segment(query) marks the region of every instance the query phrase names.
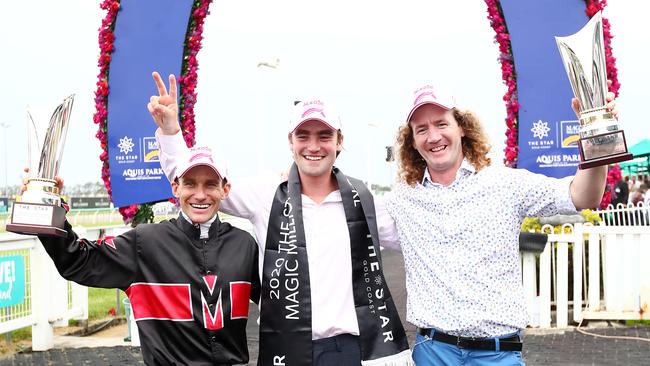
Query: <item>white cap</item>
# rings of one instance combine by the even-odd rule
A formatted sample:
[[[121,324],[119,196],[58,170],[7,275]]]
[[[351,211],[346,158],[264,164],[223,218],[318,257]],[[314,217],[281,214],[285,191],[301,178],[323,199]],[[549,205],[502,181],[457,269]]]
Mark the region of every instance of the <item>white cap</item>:
[[[225,179],[227,174],[227,169],[225,163],[219,160],[213,155],[212,150],[208,147],[191,147],[189,151],[180,158],[178,162],[178,166],[176,172],[176,178],[180,178],[191,169],[197,166],[203,165],[212,168],[220,178]]]
[[[342,126],[340,118],[337,112],[331,105],[318,99],[311,99],[302,101],[295,105],[288,128],[289,133],[293,133],[296,129],[306,121],[315,120],[322,122],[334,130],[341,130]]]
[[[457,107],[456,99],[451,95],[444,92],[444,90],[438,89],[434,89],[433,85],[428,84],[417,88],[413,93],[409,110],[408,118],[406,119],[406,123],[409,123],[414,112],[420,107],[426,104],[431,104],[436,105],[446,110],[449,110]]]

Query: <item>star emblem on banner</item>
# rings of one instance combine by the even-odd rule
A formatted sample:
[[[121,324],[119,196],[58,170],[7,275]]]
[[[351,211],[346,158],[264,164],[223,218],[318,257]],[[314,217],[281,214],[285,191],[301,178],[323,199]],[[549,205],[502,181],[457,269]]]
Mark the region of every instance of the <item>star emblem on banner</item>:
[[[383,282],[381,276],[377,275],[374,280],[375,284],[379,286],[381,286]]]
[[[123,137],[125,138],[120,138],[120,142],[118,145],[119,148],[121,153],[126,154],[127,154],[133,151],[133,147],[134,145],[132,141],[132,139],[127,136]]]
[[[533,122],[533,127],[531,128],[531,132],[533,132],[534,137],[536,137],[540,139],[540,140],[548,136],[548,131],[549,133],[550,129],[548,126],[548,123],[541,120],[537,121],[539,122]]]

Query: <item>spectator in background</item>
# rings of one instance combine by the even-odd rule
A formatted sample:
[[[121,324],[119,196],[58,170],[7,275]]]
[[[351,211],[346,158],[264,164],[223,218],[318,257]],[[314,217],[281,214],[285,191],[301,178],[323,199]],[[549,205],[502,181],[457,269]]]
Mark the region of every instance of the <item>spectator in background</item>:
[[[630,181],[630,177],[629,175],[624,177],[624,180],[628,187],[628,193],[631,185]]]
[[[636,206],[639,202],[644,202],[646,193],[647,191],[647,185],[645,184],[641,184],[638,189],[635,189],[632,193],[629,198],[630,202],[631,203]]]
[[[621,179],[615,184],[613,192],[614,192],[614,196],[611,203],[616,208],[619,203],[625,205],[628,203],[629,195],[629,190],[628,183]],[[628,177],[625,178],[628,179]]]
[[[643,175],[639,174],[638,173],[636,180],[634,184],[634,188],[639,189],[641,185],[642,183],[643,185],[643,179],[644,179]]]
[[[635,189],[630,195],[630,201],[634,206],[641,205],[645,204],[646,200],[647,190],[647,184],[641,184],[638,189]],[[631,223],[634,225],[649,225],[647,210],[640,207],[638,207],[633,211],[634,221]]]

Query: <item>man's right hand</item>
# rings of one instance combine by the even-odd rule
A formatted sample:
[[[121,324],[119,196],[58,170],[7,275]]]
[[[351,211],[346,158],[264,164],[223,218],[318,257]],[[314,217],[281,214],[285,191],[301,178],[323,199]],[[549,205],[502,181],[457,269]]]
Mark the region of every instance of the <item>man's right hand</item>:
[[[177,86],[175,76],[169,74],[169,93],[159,73],[154,71],[152,75],[157,87],[159,96],[151,96],[150,101],[147,106],[150,113],[155,122],[161,130],[163,134],[170,135],[174,135],[180,131],[180,125],[178,119]]]
[[[28,178],[30,170],[28,167],[26,167],[23,169],[26,174],[24,178],[22,179],[22,183],[20,189],[20,195],[21,195],[27,190],[27,186],[29,182],[29,178]],[[54,180],[56,181],[56,185],[59,189],[60,192],[62,192],[64,183],[64,181],[61,177],[57,176],[55,176]]]

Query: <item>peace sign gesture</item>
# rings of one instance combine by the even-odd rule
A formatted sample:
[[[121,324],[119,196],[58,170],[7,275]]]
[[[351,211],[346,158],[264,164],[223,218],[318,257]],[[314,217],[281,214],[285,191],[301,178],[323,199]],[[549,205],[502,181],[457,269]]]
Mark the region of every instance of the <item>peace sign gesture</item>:
[[[163,134],[170,135],[176,134],[181,129],[178,120],[177,87],[175,76],[173,74],[169,76],[169,93],[159,73],[154,71],[152,75],[157,87],[159,95],[150,97],[150,101],[147,106],[148,110],[158,127],[162,130]]]

